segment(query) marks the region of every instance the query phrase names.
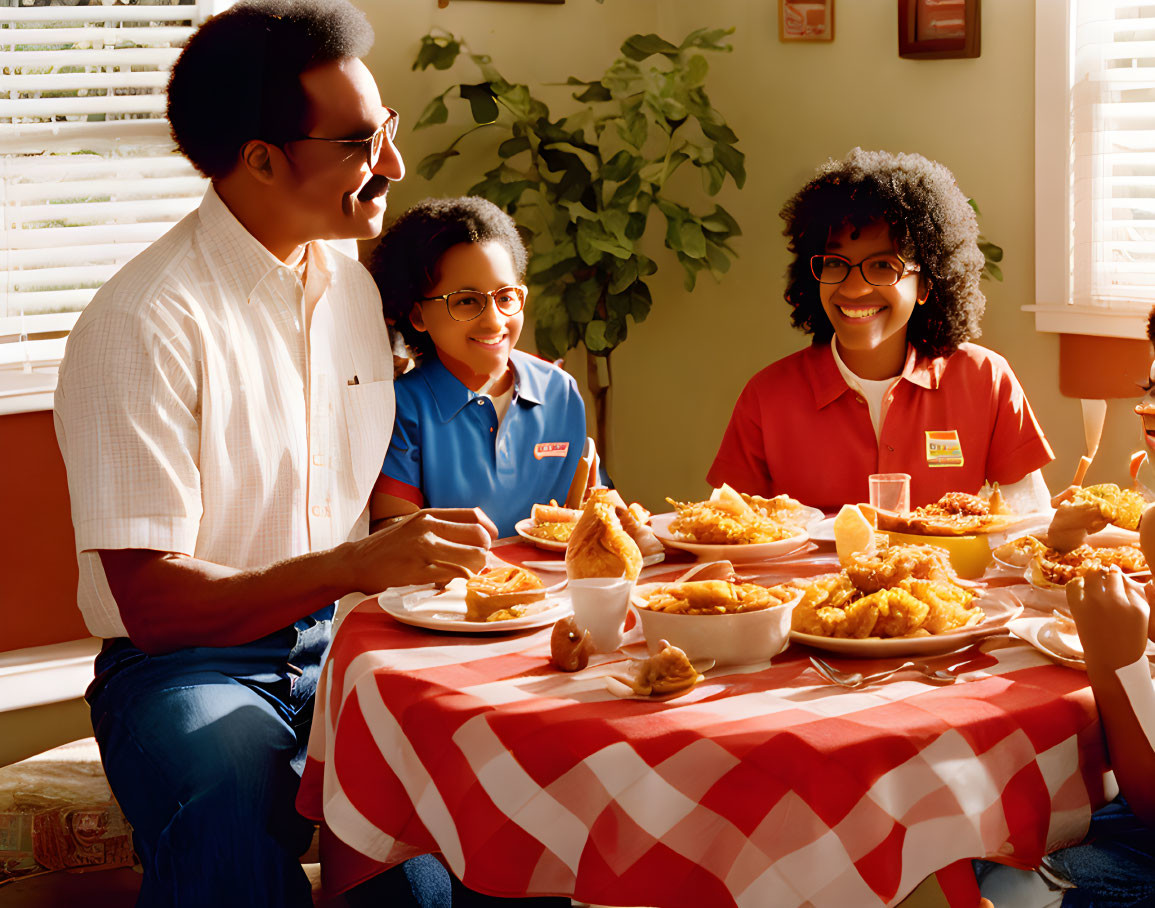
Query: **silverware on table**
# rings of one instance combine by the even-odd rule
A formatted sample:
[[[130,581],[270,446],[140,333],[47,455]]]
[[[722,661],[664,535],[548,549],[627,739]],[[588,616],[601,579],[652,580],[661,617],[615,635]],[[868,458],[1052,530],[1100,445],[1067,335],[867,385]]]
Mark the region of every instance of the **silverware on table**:
[[[934,685],[947,685],[955,683],[958,679],[958,670],[946,669],[934,669],[924,663],[908,661],[895,668],[865,676],[859,672],[847,672],[836,669],[821,659],[811,656],[810,661],[817,672],[831,683],[849,689],[857,689],[886,679],[900,672],[913,671],[921,674],[925,682]]]

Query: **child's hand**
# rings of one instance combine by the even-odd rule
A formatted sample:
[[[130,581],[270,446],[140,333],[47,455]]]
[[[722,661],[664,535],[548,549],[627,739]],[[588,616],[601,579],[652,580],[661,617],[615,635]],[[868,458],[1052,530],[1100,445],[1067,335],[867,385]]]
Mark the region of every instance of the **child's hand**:
[[[1107,570],[1096,569],[1066,584],[1067,600],[1082,643],[1089,674],[1111,671],[1134,662],[1144,654],[1147,642],[1151,608],[1148,599],[1152,585],[1145,591],[1141,585],[1125,577],[1116,565]]]
[[[1059,503],[1046,533],[1047,544],[1054,549],[1064,552],[1069,551],[1084,543],[1088,535],[1103,529],[1108,525],[1108,521],[1102,514],[1098,505],[1088,501],[1076,502],[1067,500]]]

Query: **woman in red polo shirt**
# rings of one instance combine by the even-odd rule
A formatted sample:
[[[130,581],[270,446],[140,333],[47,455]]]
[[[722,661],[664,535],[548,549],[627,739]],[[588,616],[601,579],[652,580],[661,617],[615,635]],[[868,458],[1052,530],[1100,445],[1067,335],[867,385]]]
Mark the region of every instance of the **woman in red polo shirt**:
[[[1054,456],[1009,365],[1001,355],[968,341],[979,334],[985,299],[979,284],[984,261],[974,212],[948,169],[919,155],[854,150],[843,161],[831,161],[781,209],[794,258],[789,270],[786,296],[794,325],[813,337],[811,345],[766,367],[752,378],[740,396],[707,479],[715,486],[725,482],[742,491],[766,496],[784,493],[826,510],[869,499],[867,477],[874,472],[911,473],[911,506],[927,503],[950,491],[977,492],[986,481],[999,482],[1017,510],[1044,508],[1050,498],[1038,470]]]

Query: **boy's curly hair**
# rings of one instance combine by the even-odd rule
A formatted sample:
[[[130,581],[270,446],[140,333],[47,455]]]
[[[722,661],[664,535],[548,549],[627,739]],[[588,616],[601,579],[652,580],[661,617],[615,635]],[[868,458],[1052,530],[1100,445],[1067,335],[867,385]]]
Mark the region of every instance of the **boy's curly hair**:
[[[961,343],[978,337],[986,299],[979,286],[985,258],[977,244],[979,232],[975,213],[948,168],[919,155],[854,149],[841,161],[831,160],[782,208],[780,215],[785,221],[790,251],[796,256],[788,269],[786,299],[792,307],[792,324],[813,336],[815,344],[829,342],[834,330],[821,305],[818,283],[810,269],[811,256],[825,252],[830,234],[848,226],[860,228],[880,219],[886,222],[899,255],[919,265],[921,276],[930,283],[927,303],[915,307],[908,324],[907,340],[922,354],[934,357],[953,353]]]
[[[528,257],[527,251],[513,219],[498,206],[480,197],[467,196],[447,199],[430,198],[419,202],[405,212],[386,229],[370,256],[368,268],[380,291],[385,318],[399,330],[409,347],[419,356],[431,354],[434,348],[428,333],[417,330],[410,321],[410,314],[417,302],[425,298],[438,281],[438,265],[445,252],[453,246],[463,243],[499,242],[508,252],[518,281],[524,282]]]

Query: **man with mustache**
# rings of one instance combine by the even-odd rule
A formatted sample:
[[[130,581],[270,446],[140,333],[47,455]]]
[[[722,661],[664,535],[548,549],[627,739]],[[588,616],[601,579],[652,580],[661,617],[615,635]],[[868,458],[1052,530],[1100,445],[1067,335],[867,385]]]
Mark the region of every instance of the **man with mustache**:
[[[97,294],[69,338],[56,397],[56,430],[67,468],[81,577],[78,600],[91,633],[106,639],[87,695],[107,777],[129,821],[144,870],[140,905],[311,906],[310,886],[298,862],[313,829],[294,809],[315,690],[337,598],[392,585],[441,581],[482,566],[495,528],[473,509],[423,511],[368,536],[366,505],[393,422],[392,361],[375,285],[363,268],[324,241],[377,236],[381,228],[389,184],[405,174],[394,140],[398,114],[382,104],[374,79],[360,59],[373,43],[369,22],[346,0],[245,0],[200,27],[172,69],[167,112],[178,147],[211,182],[200,207],[113,277]],[[421,868],[408,861],[398,887],[419,892]]]

